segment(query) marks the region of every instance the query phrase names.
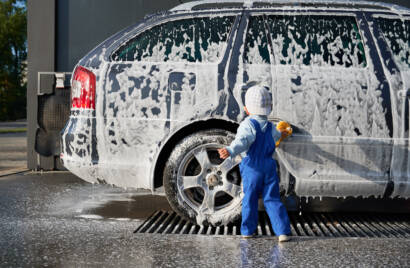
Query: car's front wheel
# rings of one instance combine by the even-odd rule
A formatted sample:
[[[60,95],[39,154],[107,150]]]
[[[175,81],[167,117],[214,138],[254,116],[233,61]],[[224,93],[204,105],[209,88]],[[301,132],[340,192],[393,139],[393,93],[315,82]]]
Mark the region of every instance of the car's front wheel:
[[[229,158],[225,160],[220,159],[218,154],[217,149],[227,145],[232,141],[234,137],[233,133],[224,130],[213,129],[195,133],[185,138],[175,146],[165,166],[163,178],[164,186],[167,198],[171,206],[178,214],[191,221],[198,224],[208,224],[215,225],[226,224],[235,220],[239,217],[241,212],[242,190],[241,178],[239,170],[240,156],[233,159]]]

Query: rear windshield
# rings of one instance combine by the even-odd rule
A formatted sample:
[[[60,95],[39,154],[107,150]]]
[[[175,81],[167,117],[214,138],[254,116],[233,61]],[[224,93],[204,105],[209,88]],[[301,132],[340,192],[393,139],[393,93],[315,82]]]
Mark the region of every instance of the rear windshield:
[[[396,63],[401,70],[406,70],[410,69],[410,21],[408,20],[393,19],[387,18],[382,18],[378,17],[380,18],[376,18],[376,22],[384,36],[387,43],[393,54]]]
[[[112,60],[117,61],[144,61],[159,62],[174,61],[178,62],[182,61],[189,62],[216,62],[220,60],[226,47],[227,40],[235,18],[234,16],[228,16],[224,17],[212,17],[194,18],[171,21],[155,26],[133,38],[118,49],[112,56]]]
[[[277,63],[285,65],[292,65],[299,64],[320,66],[366,67],[366,61],[364,47],[355,17],[342,16],[298,15],[293,16],[279,15],[269,15],[267,20],[274,53]]]

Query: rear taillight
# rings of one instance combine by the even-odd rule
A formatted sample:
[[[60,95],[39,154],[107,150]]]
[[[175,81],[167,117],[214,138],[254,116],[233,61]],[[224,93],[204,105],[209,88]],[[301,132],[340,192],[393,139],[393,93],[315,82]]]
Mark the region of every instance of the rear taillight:
[[[81,66],[78,66],[75,70],[74,75],[72,79],[71,92],[71,96],[72,108],[86,109],[90,109],[95,110],[95,94],[96,80],[95,76],[92,72]]]

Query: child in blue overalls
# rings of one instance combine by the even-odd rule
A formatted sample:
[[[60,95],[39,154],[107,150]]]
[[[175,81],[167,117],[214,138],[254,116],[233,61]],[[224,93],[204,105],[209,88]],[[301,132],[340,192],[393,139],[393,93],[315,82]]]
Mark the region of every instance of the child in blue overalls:
[[[243,237],[252,237],[257,227],[258,217],[258,198],[261,193],[267,213],[271,221],[272,227],[280,242],[284,242],[290,240],[290,222],[285,207],[280,201],[279,186],[279,179],[276,170],[276,163],[273,157],[275,150],[275,142],[282,136],[284,137],[288,135],[287,131],[279,132],[267,119],[267,115],[270,114],[272,107],[272,100],[271,95],[267,89],[259,84],[248,89],[245,96],[245,111],[249,116],[240,125],[237,131],[236,137],[230,146],[218,150],[221,158],[225,159],[230,156],[234,157],[240,153],[247,152],[246,156],[242,161],[240,165],[240,170],[243,182],[244,197],[242,203],[242,216],[241,233]]]

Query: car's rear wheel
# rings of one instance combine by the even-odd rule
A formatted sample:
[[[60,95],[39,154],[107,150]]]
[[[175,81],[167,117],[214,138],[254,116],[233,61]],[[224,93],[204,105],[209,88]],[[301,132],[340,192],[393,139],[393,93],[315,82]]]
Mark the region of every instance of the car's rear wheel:
[[[233,159],[229,158],[225,160],[220,159],[218,154],[217,149],[227,145],[233,140],[234,134],[225,130],[213,129],[195,133],[185,138],[175,146],[165,166],[163,178],[166,195],[171,206],[178,214],[191,221],[198,224],[208,224],[215,225],[226,224],[236,220],[241,214],[242,189],[241,177],[239,170],[240,156]]]

